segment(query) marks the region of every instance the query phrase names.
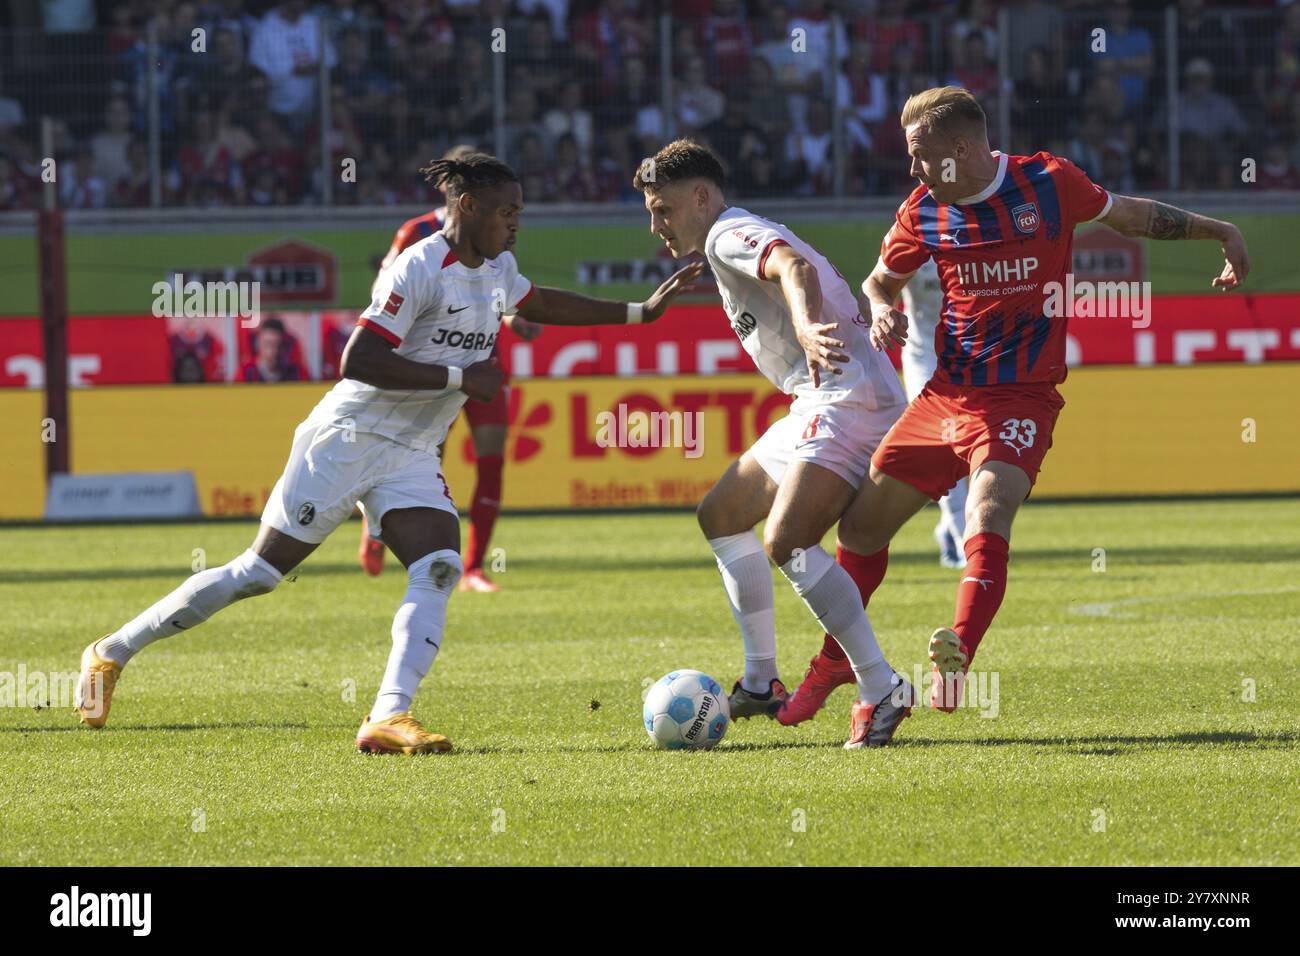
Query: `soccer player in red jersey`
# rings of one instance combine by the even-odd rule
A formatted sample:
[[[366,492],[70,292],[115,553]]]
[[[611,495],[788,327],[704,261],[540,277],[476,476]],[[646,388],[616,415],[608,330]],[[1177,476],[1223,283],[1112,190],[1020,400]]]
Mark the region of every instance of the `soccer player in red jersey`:
[[[984,111],[968,90],[946,86],[917,93],[906,102],[901,117],[918,186],[901,206],[882,244],[880,260],[861,288],[870,305],[872,344],[879,350],[905,343],[909,319],[894,307],[907,280],[930,258],[937,263],[945,300],[935,337],[939,368],[875,451],[868,478],[838,526],[841,562],[849,570],[875,557],[881,567],[891,538],[928,500],[938,500],[961,478],[969,476],[964,571],[957,592],[954,625],[935,630],[928,649],[932,665],[931,706],[949,713],[958,706],[969,663],[1004,597],[1012,520],[1030,492],[1052,440],[1053,427],[1064,402],[1055,387],[1066,378],[1065,348],[1068,313],[1048,306],[1054,290],[1067,288],[1073,228],[1097,220],[1123,235],[1161,240],[1204,239],[1220,242],[1226,265],[1210,285],[1225,291],[1238,287],[1249,271],[1246,245],[1237,226],[1151,200],[1108,193],[1068,160],[1044,152],[1014,157],[990,150]],[[858,582],[865,601],[881,578],[874,571]]]
[[[476,483],[471,502],[466,548],[465,572],[458,585],[461,591],[495,592],[500,588],[486,576],[483,566],[493,528],[500,508],[510,389],[507,368],[503,367],[507,377],[492,401],[466,401],[464,411],[475,449]],[[406,221],[398,229],[380,267],[381,272],[389,268],[405,249],[441,230],[447,220],[445,206]],[[358,558],[367,573],[375,577],[382,572],[386,548],[383,542],[371,536],[364,517]],[[541,326],[518,315],[506,315],[501,324],[524,341],[531,341],[541,333]],[[474,152],[470,146],[458,146],[448,152],[443,159],[459,159]],[[502,353],[498,352],[497,361],[501,361]]]

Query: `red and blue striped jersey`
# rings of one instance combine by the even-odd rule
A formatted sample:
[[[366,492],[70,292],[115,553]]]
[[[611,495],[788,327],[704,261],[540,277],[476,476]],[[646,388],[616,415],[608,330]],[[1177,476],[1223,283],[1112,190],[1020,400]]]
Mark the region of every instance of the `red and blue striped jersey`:
[[[381,270],[388,268],[405,249],[440,230],[445,225],[446,207],[444,206],[438,209],[406,221],[398,228],[391,245],[380,266]]]
[[[1040,151],[1032,156],[1010,156],[998,153],[998,175],[981,193],[956,203],[940,203],[921,184],[898,209],[895,222],[881,244],[881,264],[896,279],[911,275],[929,258],[937,263],[944,298],[940,321],[935,332],[938,380],[961,386],[985,386],[1012,383],[1064,381],[1067,317],[1046,315],[1044,286],[1054,282],[1064,288],[1070,267],[1073,227],[1108,214],[1112,197],[1069,160]]]

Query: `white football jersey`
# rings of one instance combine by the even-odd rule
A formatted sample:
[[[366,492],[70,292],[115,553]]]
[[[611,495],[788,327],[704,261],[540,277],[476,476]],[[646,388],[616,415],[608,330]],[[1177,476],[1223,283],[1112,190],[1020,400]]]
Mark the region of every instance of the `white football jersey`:
[[[865,388],[877,407],[906,401],[898,377],[887,357],[871,348],[866,334],[868,326],[846,281],[821,254],[795,235],[789,228],[735,206],[723,210],[707,236],[705,251],[733,329],[760,372],[785,394]],[[799,343],[781,284],[763,279],[765,262],[773,247],[786,244],[816,268],[822,295],[822,323],[837,322],[839,339],[843,340],[850,361],[840,364],[842,375],[821,374],[821,388],[814,391],[802,347]]]
[[[901,352],[904,380],[909,399],[915,397],[934,374],[937,367],[936,332],[943,308],[943,293],[936,263],[930,258],[912,276],[903,290],[903,310],[908,318],[908,338]]]
[[[520,275],[513,254],[507,251],[471,270],[457,259],[440,231],[406,249],[378,278],[371,303],[361,314],[359,323],[393,343],[396,354],[416,362],[464,368],[491,357],[503,314],[513,314],[532,292],[532,284]],[[352,420],[357,431],[380,435],[414,448],[437,450],[468,396],[461,390],[386,390],[345,377],[323,398],[308,418],[316,422]]]

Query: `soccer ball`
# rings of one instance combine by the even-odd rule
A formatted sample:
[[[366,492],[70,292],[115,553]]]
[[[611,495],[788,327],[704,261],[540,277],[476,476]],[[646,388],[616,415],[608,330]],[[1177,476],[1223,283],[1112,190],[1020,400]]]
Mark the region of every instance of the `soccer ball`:
[[[652,685],[644,700],[643,719],[645,729],[658,747],[666,749],[711,749],[722,739],[730,723],[729,702],[718,682],[698,670],[685,669],[671,672]]]

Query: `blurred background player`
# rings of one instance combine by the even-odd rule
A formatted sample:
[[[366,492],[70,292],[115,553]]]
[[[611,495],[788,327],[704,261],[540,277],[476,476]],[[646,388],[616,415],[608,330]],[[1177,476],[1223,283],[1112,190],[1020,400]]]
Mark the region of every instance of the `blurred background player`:
[[[773,590],[769,557],[839,646],[838,669],[858,684],[845,749],[886,746],[909,711],[915,691],[886,661],[865,613],[861,592],[852,575],[820,547],[820,542],[854,497],[875,448],[905,407],[905,396],[890,362],[870,349],[855,295],[829,261],[784,226],[726,203],[722,163],[708,148],[684,139],[670,143],[640,165],[632,185],[644,193],[652,233],[662,240],[675,260],[695,252],[706,256],[733,329],[761,374],[794,399],[788,414],[776,422],[731,466],[705,496],[698,508],[698,522],[714,553],[727,597],[744,643],[745,667],[729,698],[731,717],[776,716],[788,697],[777,671]],[[765,521],[762,541],[753,529]]]
[[[935,373],[937,365],[935,334],[943,304],[943,295],[936,264],[931,260],[920,267],[902,291],[904,310],[913,329],[901,351],[903,380],[909,402],[916,398]],[[964,567],[962,548],[965,532],[965,509],[967,494],[967,479],[963,478],[938,502],[940,516],[933,533],[940,550],[940,564],[946,568],[956,569]]]
[[[498,347],[493,354],[505,374],[502,387],[490,401],[465,402],[464,415],[470,430],[475,453],[476,483],[471,501],[466,546],[465,572],[458,586],[461,591],[496,592],[500,587],[486,576],[483,565],[501,502],[509,404],[508,350]],[[399,227],[379,270],[389,269],[405,249],[442,229],[446,218],[446,205],[407,221]],[[359,559],[367,574],[377,576],[382,572],[386,548],[382,541],[370,535],[364,514]],[[501,324],[526,342],[540,335],[541,327],[517,315],[506,315]],[[462,145],[448,151],[443,159],[460,159],[475,152],[473,147]]]

